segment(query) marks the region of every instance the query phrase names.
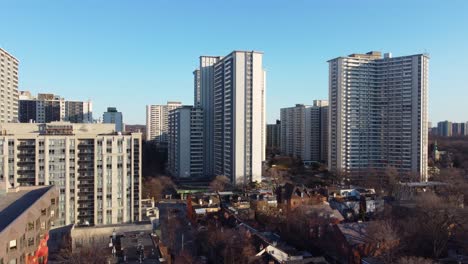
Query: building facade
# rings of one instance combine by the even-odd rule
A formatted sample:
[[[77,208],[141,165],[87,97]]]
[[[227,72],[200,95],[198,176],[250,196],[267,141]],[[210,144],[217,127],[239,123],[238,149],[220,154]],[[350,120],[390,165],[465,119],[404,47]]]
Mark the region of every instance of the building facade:
[[[448,121],[440,121],[442,122],[438,122],[437,126],[438,130],[438,134],[439,136],[448,137],[452,136],[452,128],[453,130],[452,122]]]
[[[181,106],[181,107],[171,110],[169,114],[169,131],[168,154],[168,168],[170,173],[174,176],[180,178],[188,178],[195,179],[204,177],[203,164],[203,109],[191,106]]]
[[[123,117],[122,112],[118,112],[116,108],[114,107],[108,107],[106,112],[104,112],[103,117],[103,123],[108,124],[115,124],[115,131],[119,132],[123,132],[124,128],[123,121]]]
[[[311,161],[318,161],[327,164],[328,158],[328,110],[329,108],[327,100],[314,100],[313,107],[310,109],[311,113],[310,115],[311,121],[310,129],[311,133]]]
[[[54,186],[40,187],[19,187],[0,191],[0,240],[3,244],[0,248],[0,263],[47,263],[48,259],[48,247],[47,242],[49,235],[49,230],[54,224],[55,219],[58,213],[58,200],[59,192]]]
[[[168,133],[169,129],[168,124],[169,113],[170,111],[182,106],[181,102],[172,102],[168,101],[166,105],[146,105],[146,140],[153,141],[158,144],[167,144],[168,140]]]
[[[67,122],[55,122],[46,124],[24,124],[18,123],[0,124],[0,179],[4,180],[9,187],[47,185],[56,185],[60,193],[58,202],[59,212],[57,218],[56,225],[81,224],[92,225],[113,224],[137,221],[141,220],[140,202],[141,198],[141,133],[124,134],[115,132],[114,124],[74,124]]]
[[[298,104],[294,107],[282,108],[280,112],[281,122],[281,152],[286,155],[290,155],[301,159],[305,162],[319,162],[326,163],[327,159],[328,139],[328,102],[324,100],[315,100],[313,106]]]
[[[18,118],[18,100],[19,96],[18,89],[18,71],[19,61],[5,50],[0,48],[0,93],[1,98],[0,101],[0,123],[16,122]]]
[[[201,86],[200,81],[201,75],[200,77],[201,71],[198,69],[197,69],[193,72],[194,80],[194,106],[197,107],[201,107]]]
[[[428,111],[428,68],[429,56],[421,54],[392,58],[391,54],[386,54],[382,57],[380,52],[370,52],[365,54],[353,54],[346,57],[339,57],[329,61],[329,98],[330,102],[329,115],[330,132],[329,137],[329,169],[334,172],[345,172],[351,174],[357,179],[365,175],[365,171],[371,169],[379,170],[391,167],[397,168],[401,173],[418,174],[423,182],[427,180]]]
[[[201,56],[199,68],[194,71],[194,106],[180,107],[172,111],[169,124],[170,129],[169,152],[169,168],[173,175],[180,177],[199,177],[209,178],[219,175],[226,175],[234,185],[241,185],[256,181],[261,181],[262,163],[265,159],[266,137],[265,97],[266,75],[262,64],[263,53],[254,51],[235,51],[225,56]],[[148,107],[147,113],[151,112]]]
[[[206,150],[204,159],[205,167],[205,173],[210,176],[219,175],[226,175],[234,185],[240,185],[255,181],[261,181],[262,162],[265,158],[266,137],[265,96],[265,73],[262,62],[263,54],[255,51],[235,51],[223,57],[200,56],[200,77],[201,103],[204,113],[204,145]]]
[[[214,167],[214,95],[214,65],[223,57],[219,56],[201,56],[200,59],[199,74],[193,76],[200,79],[196,81],[194,80],[195,85],[194,90],[200,90],[199,95],[200,93],[199,101],[195,101],[193,105],[201,105],[203,110],[204,122],[204,173],[210,177],[215,176]]]
[[[89,101],[65,101],[65,116],[64,120],[73,123],[93,123],[93,114],[92,103],[89,99]]]
[[[452,136],[465,136],[466,134],[466,123],[452,123]]]
[[[279,150],[280,148],[281,140],[281,122],[280,120],[276,120],[276,124],[267,124],[267,140],[266,147],[270,149],[271,150]]]
[[[92,102],[90,101],[85,102],[81,101],[67,101],[63,98],[57,95],[40,93],[36,97],[31,95],[30,91],[20,91],[19,98],[19,103],[18,120],[22,123],[47,123],[57,121],[69,121],[73,123],[92,123]]]

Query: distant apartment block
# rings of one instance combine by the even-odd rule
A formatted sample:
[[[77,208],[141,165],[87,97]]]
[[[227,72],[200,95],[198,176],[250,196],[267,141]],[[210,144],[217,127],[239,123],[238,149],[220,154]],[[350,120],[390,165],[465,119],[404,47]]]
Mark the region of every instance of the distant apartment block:
[[[167,102],[167,105],[146,105],[146,134],[147,140],[152,141],[159,144],[167,144],[168,140],[168,129],[169,131],[168,122],[169,112],[172,110],[182,106],[182,102]]]
[[[73,123],[93,123],[93,117],[92,102],[90,101],[65,101],[65,116],[64,120]]]
[[[23,187],[9,188],[5,186],[4,182],[0,181],[1,188],[0,193],[0,241],[2,245],[0,248],[0,263],[10,264],[11,263],[48,263],[48,248],[47,241],[49,237],[49,230],[54,224],[55,219],[58,214],[58,204],[59,190],[52,186]]]
[[[63,98],[57,95],[51,94],[39,93],[36,98],[28,91],[20,91],[19,98],[19,105],[18,120],[22,123],[46,123],[56,121],[69,121],[73,123],[92,123],[92,102],[90,101],[85,102],[81,101],[67,101]]]
[[[427,181],[428,109],[428,67],[429,57],[424,54],[396,57],[386,54],[382,57],[380,52],[373,52],[362,54],[352,54],[348,56],[335,58],[329,61],[329,98],[330,102],[329,170],[349,173],[359,179],[369,169],[381,170],[390,167],[395,167],[402,173],[419,174],[422,181]]]
[[[323,100],[315,100],[312,106],[299,104],[294,107],[286,108],[281,108],[281,152],[287,155],[291,155],[301,159],[305,162],[319,162],[326,163],[328,156],[328,102]]]
[[[182,106],[170,111],[169,116],[169,131],[168,154],[168,171],[174,176],[180,178],[192,178],[192,179],[204,177],[203,168],[203,112],[201,108],[190,106]]]
[[[200,90],[200,102],[195,102],[195,105],[199,105],[203,108],[204,124],[204,152],[205,176],[224,175],[231,179],[232,184],[246,184],[253,181],[261,181],[262,162],[265,158],[266,136],[265,99],[265,74],[262,61],[263,53],[255,51],[234,51],[226,56],[201,56],[199,70],[193,77],[200,79],[195,80],[195,91]]]
[[[124,123],[123,125],[123,117],[122,112],[118,112],[116,108],[114,107],[108,107],[106,112],[104,112],[103,117],[103,123],[108,124],[115,124],[115,131],[118,132],[123,132],[124,128],[123,130]]]
[[[18,69],[19,61],[5,50],[0,47],[0,123],[12,122],[16,122],[18,118]]]
[[[442,122],[438,122],[437,126],[438,130],[438,134],[439,136],[448,137],[452,136],[452,128],[453,130],[452,122],[448,121],[440,121]]]
[[[437,123],[437,126],[433,134],[439,136],[446,137],[467,136],[468,134],[468,122],[464,122],[460,123],[448,121],[442,121]]]
[[[463,136],[467,135],[466,125],[468,125],[465,123],[452,123],[452,136]]]
[[[125,127],[124,131],[126,132],[133,133],[142,133],[142,140],[146,140],[146,126],[144,125],[131,125],[125,124],[124,127]]]
[[[141,133],[116,133],[114,124],[75,124],[67,122],[54,122],[45,124],[33,123],[24,124],[20,123],[0,124],[0,181],[5,181],[7,187],[28,186],[55,185],[59,191],[57,222],[54,223],[58,226],[72,224],[99,225],[131,222],[141,220]]]
[[[270,149],[271,150],[278,150],[280,149],[281,129],[281,122],[280,120],[276,120],[276,124],[267,124],[267,142],[266,147]]]

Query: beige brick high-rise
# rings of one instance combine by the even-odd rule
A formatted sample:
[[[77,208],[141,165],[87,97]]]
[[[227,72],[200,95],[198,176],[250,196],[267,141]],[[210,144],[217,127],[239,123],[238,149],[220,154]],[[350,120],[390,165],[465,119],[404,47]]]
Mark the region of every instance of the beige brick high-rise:
[[[169,111],[173,110],[182,106],[182,102],[172,102],[168,101],[166,105],[146,105],[146,137],[148,141],[153,141],[158,144],[167,144],[168,140],[168,136],[169,128],[168,124],[169,120]]]
[[[99,225],[141,221],[141,133],[115,133],[115,124],[75,124],[67,122],[53,122],[48,124],[30,123],[16,123],[0,124],[0,181],[4,181],[8,187],[47,185],[55,185],[59,190],[58,212],[56,225],[81,224]]]
[[[0,123],[12,122],[16,122],[18,118],[18,69],[19,61],[5,50],[0,47]]]

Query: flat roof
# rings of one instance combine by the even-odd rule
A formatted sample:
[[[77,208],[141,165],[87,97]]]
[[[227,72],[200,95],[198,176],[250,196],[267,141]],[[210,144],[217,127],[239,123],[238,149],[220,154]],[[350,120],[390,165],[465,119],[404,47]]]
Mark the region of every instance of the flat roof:
[[[19,62],[19,60],[14,56],[8,52],[4,49],[0,47],[0,51],[4,51],[2,52],[6,54],[9,56],[17,62]]]
[[[204,57],[211,58],[219,58],[220,60],[223,59],[231,54],[236,53],[251,53],[264,54],[264,52],[263,51],[251,50],[234,50],[230,52],[229,51],[228,55],[224,56],[204,55],[199,56],[200,58]]]
[[[358,53],[354,53],[347,56],[341,56],[331,59],[327,60],[327,62],[330,62],[337,59],[344,58],[366,58],[368,59],[377,61],[387,59],[383,57],[377,57],[377,54],[372,54],[372,52],[380,52],[378,51],[372,51],[367,53],[362,54]],[[408,57],[417,56],[422,56],[430,58],[428,53],[416,53],[418,54],[407,55],[392,57],[391,58],[391,59]],[[381,51],[379,56],[381,56]],[[392,52],[387,52],[390,53]]]
[[[33,189],[23,190],[16,192],[10,192],[0,196],[0,233],[13,222],[41,197],[50,190],[54,186],[46,186]]]
[[[115,124],[107,123],[73,123],[66,121],[57,121],[59,122],[41,123],[1,123],[0,126],[1,136],[15,136],[21,138],[33,138],[39,136],[74,136],[86,138],[104,135],[112,135],[116,136],[123,135],[135,135],[142,134],[139,132],[119,132],[115,131]],[[61,133],[50,135],[46,135],[45,128],[49,129],[49,130],[66,128],[71,131],[68,133]]]

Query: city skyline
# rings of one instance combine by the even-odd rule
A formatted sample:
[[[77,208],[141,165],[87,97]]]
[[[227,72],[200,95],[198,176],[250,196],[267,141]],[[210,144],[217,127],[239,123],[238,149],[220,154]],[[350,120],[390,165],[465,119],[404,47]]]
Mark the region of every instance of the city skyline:
[[[267,72],[267,122],[272,123],[279,118],[279,109],[299,103],[311,104],[314,99],[328,100],[328,69],[326,61],[336,56],[371,50],[391,52],[396,56],[428,52],[431,58],[429,97],[429,120],[435,123],[443,120],[466,121],[463,110],[464,86],[462,61],[468,54],[463,48],[468,43],[468,39],[459,34],[468,21],[464,15],[468,2],[457,1],[441,6],[435,1],[414,1],[401,8],[396,3],[381,3],[371,6],[368,1],[313,3],[300,2],[293,5],[282,2],[263,4],[259,2],[250,3],[246,10],[242,4],[231,6],[233,12],[217,12],[224,5],[212,2],[196,3],[186,2],[184,10],[179,10],[179,5],[167,2],[150,3],[143,6],[120,2],[112,4],[85,2],[80,4],[55,2],[39,3],[27,1],[23,3],[6,3],[2,6],[6,20],[17,21],[15,27],[0,26],[0,46],[19,60],[19,90],[28,90],[35,94],[39,92],[59,94],[67,98],[90,99],[95,103],[94,112],[98,117],[111,105],[124,112],[126,124],[145,124],[145,105],[158,104],[176,100],[189,105],[192,101],[193,73],[200,55],[225,54],[232,50],[259,50],[265,53],[264,65]],[[362,28],[363,35],[342,26],[345,22],[355,28]],[[224,18],[225,25],[217,25],[211,21]],[[323,23],[331,17],[336,23]],[[241,11],[250,19],[242,19]],[[343,8],[335,9],[337,3]],[[284,90],[290,91],[285,97]],[[353,11],[359,10],[358,16]]]

